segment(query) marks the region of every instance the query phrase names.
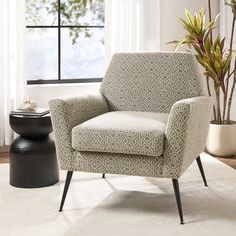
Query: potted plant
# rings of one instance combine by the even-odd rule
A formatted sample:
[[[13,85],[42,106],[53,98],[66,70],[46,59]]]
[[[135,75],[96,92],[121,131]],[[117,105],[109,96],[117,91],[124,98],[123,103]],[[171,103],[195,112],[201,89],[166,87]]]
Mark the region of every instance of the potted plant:
[[[204,73],[206,80],[208,95],[215,97],[215,103],[213,109],[213,119],[211,122],[206,147],[209,153],[218,156],[231,156],[236,153],[236,122],[231,119],[231,113],[232,103],[236,82],[236,61],[233,49],[233,42],[235,26],[236,12],[236,0],[229,0],[225,2],[232,10],[233,18],[230,44],[228,50],[225,45],[225,38],[220,38],[220,36],[213,37],[213,32],[216,27],[216,23],[219,17],[219,14],[212,20],[211,13],[211,1],[208,0],[209,20],[206,22],[205,15],[205,10],[203,9],[193,15],[186,9],[185,12],[186,19],[178,18],[179,21],[183,26],[186,31],[186,33],[183,40],[170,42],[176,44],[176,50],[183,45],[187,45],[189,49],[193,49],[197,60],[204,69]]]

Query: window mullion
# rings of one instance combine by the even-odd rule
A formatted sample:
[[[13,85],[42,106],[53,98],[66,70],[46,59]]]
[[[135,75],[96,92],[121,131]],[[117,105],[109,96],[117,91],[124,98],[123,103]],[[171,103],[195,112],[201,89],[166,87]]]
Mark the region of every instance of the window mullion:
[[[61,80],[61,4],[60,0],[58,0],[58,80]]]

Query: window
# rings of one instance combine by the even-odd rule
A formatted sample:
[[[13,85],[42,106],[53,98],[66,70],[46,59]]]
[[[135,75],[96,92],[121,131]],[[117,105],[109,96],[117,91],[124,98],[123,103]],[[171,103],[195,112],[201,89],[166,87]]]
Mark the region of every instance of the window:
[[[90,82],[99,82],[104,75],[105,64],[104,59],[104,0],[26,0],[26,20],[27,24],[26,29],[26,73],[28,84],[51,83]]]

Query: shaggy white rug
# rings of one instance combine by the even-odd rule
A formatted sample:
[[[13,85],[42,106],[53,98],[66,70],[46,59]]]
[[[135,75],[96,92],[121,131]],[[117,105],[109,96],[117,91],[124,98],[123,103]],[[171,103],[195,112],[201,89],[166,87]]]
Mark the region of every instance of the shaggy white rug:
[[[0,165],[0,236],[7,236],[73,236],[77,235],[84,236],[133,236],[165,235],[208,236],[220,236],[224,235],[231,236],[236,236],[236,171],[204,153],[202,159],[209,187],[204,186],[196,163],[194,163],[180,179],[180,187],[185,221],[185,225],[180,225],[171,179],[162,179],[108,175],[106,179],[102,179],[100,174],[74,173],[63,211],[59,214],[58,209],[64,184],[65,172],[61,172],[61,182],[50,187],[35,189],[26,189],[14,188],[8,184],[9,168],[7,164]]]

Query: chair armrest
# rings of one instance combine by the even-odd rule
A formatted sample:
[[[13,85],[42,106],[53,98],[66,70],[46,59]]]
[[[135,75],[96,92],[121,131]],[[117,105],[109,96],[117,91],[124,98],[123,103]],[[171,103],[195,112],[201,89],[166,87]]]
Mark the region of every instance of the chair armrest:
[[[212,113],[213,101],[211,97],[205,97],[196,97],[182,100],[177,102],[172,106],[165,133],[164,160],[163,176],[170,178],[179,178],[184,172],[187,168],[197,157],[204,150],[207,136]]]
[[[97,94],[91,94],[72,96],[61,97],[50,100],[49,104],[51,113],[52,123],[55,139],[56,149],[61,169],[69,170],[71,169],[73,152],[71,141],[71,134],[72,128],[81,123],[87,120],[109,111],[107,103],[104,97],[99,93]]]

